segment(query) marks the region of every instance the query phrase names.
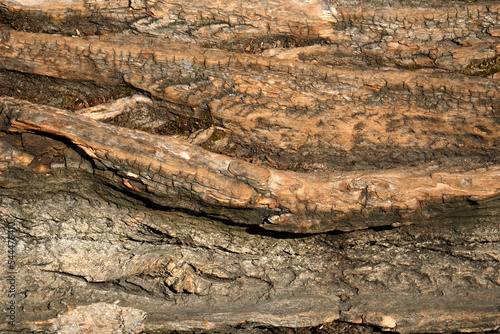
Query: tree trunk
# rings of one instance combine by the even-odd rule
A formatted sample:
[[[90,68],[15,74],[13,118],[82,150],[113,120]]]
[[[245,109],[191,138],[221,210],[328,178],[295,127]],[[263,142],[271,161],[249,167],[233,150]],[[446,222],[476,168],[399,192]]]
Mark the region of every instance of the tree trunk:
[[[0,212],[4,248],[2,296],[5,315],[0,330],[18,332],[27,330],[69,333],[152,333],[199,330],[217,332],[313,331],[324,332],[391,330],[402,333],[494,331],[500,327],[500,76],[500,4],[486,1],[284,1],[77,1],[35,2],[0,1],[0,170]]]

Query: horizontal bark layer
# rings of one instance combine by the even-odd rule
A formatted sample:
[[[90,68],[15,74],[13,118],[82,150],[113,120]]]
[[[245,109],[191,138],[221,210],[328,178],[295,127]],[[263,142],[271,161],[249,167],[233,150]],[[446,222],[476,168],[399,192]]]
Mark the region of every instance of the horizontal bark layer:
[[[11,17],[11,25],[20,29],[54,33],[59,32],[72,35],[85,35],[131,29],[135,33],[178,42],[251,52],[265,52],[269,55],[286,58],[295,57],[332,65],[376,64],[439,68],[449,70],[463,69],[472,62],[497,56],[500,52],[498,45],[500,5],[493,1],[481,1],[474,3],[466,1],[426,1],[426,6],[420,6],[410,1],[353,1],[328,1],[314,0],[306,2],[281,0],[266,1],[254,0],[250,1],[230,0],[188,2],[179,0],[117,1],[68,1],[23,3],[7,0],[2,2],[4,16]],[[330,44],[328,48],[312,52],[306,48],[283,53],[282,46],[293,47],[315,44],[314,43]],[[33,19],[25,19],[26,15],[33,15]]]
[[[219,216],[239,223],[259,225],[267,229],[303,233],[313,233],[337,230],[348,231],[372,226],[395,225],[428,218],[444,211],[456,210],[463,206],[495,199],[500,195],[500,167],[496,165],[464,171],[464,165],[454,170],[443,170],[436,166],[420,166],[416,168],[336,173],[300,173],[270,169],[212,153],[179,140],[116,127],[78,116],[50,107],[42,106],[8,98],[2,98],[2,113],[7,121],[3,131],[30,132],[34,131],[67,140],[82,150],[95,167],[94,172],[102,177],[104,182],[111,183],[164,206],[191,210]]]
[[[399,333],[476,332],[492,330],[500,326],[498,310],[500,266],[499,258],[500,232],[497,203],[486,216],[475,211],[395,229],[281,238],[248,231],[244,228],[182,213],[156,210],[103,185],[102,181],[85,172],[57,168],[41,173],[11,168],[0,173],[0,221],[0,234],[4,243],[8,228],[13,229],[17,242],[15,279],[17,315],[15,328],[0,321],[0,330],[10,331],[79,332],[132,332],[153,333],[179,330],[229,332],[241,329],[264,334],[270,331],[259,326],[309,327],[323,325],[323,330],[328,331],[330,321],[335,320],[393,330]],[[7,284],[2,284],[1,303],[8,305]],[[1,266],[0,273],[7,278],[6,266]],[[363,333],[379,332],[369,327]],[[1,256],[7,264],[6,254]]]
[[[108,37],[87,39],[16,32],[9,30],[0,46],[2,68],[68,79],[90,80],[102,84],[112,85],[125,82],[156,97],[187,109],[192,115],[207,114],[230,134],[230,145],[220,149],[218,153],[235,154],[251,150],[253,155],[265,160],[265,155],[278,165],[288,169],[294,166],[309,165],[328,171],[341,169],[405,166],[433,161],[443,164],[451,161],[456,164],[467,163],[464,158],[478,162],[499,162],[499,130],[500,84],[494,79],[455,75],[393,70],[361,70],[354,68],[341,69],[309,64],[299,61],[272,59],[267,57],[193,47],[136,37]]]

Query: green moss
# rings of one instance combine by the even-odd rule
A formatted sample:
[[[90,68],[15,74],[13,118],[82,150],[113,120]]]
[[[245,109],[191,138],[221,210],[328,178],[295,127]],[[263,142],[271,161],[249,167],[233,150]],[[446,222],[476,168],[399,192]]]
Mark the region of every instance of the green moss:
[[[206,48],[216,48],[238,52],[252,53],[260,53],[266,49],[279,48],[290,48],[308,46],[318,44],[327,44],[331,42],[328,39],[319,37],[315,38],[303,38],[287,35],[268,35],[251,38],[230,40],[224,40],[216,43],[214,42],[205,42],[199,45]]]
[[[210,112],[207,110],[202,116],[199,121],[199,129],[207,129],[213,125],[213,120]]]
[[[174,120],[160,127],[155,129],[154,133],[162,135],[173,135],[188,136],[194,132],[202,129],[206,129],[213,125],[213,121],[210,114],[208,112],[200,118],[187,117],[180,115],[176,115]],[[142,128],[142,130],[147,131],[147,129]]]
[[[226,136],[225,132],[221,131],[216,129],[213,133],[210,138],[210,141],[215,142],[222,139]]]
[[[61,103],[59,107],[63,109],[73,109],[73,106],[79,103],[81,103],[83,102],[79,97],[68,94],[61,97]]]
[[[415,71],[423,68],[423,66],[415,64],[409,64],[407,65],[402,65],[402,69],[403,68],[410,71]]]
[[[213,143],[214,143],[226,137],[226,133],[220,130],[218,130],[216,129],[211,136],[208,141],[207,141],[201,145],[202,148],[209,151],[212,151]]]
[[[132,87],[128,86],[118,86],[112,93],[112,94],[115,99],[123,98],[124,97],[128,97],[133,95],[133,92]]]
[[[120,99],[120,98],[132,96],[134,92],[130,86],[118,86],[108,90],[107,94],[101,95],[97,92],[87,94],[75,92],[75,93],[66,91],[61,93],[60,100],[60,104],[56,107],[59,107],[63,109],[72,110],[94,106],[103,103],[114,100]]]
[[[51,20],[47,15],[40,12],[11,11],[4,9],[0,9],[0,22],[4,24],[9,25],[14,29],[20,31],[37,33],[42,32],[54,32],[55,27]]]
[[[128,29],[127,24],[108,17],[104,17],[97,13],[93,13],[89,16],[85,16],[73,14],[67,16],[60,22],[55,22],[53,18],[49,15],[40,11],[25,11],[21,10],[15,11],[10,11],[4,8],[0,8],[0,23],[8,25],[15,30],[34,33],[55,33],[67,36],[80,35],[86,36],[91,35],[96,35],[108,33],[117,33],[122,31]]]
[[[461,73],[472,76],[478,76],[487,77],[495,73],[500,72],[500,54],[495,57],[480,62],[476,62],[469,64],[466,68],[461,71]]]

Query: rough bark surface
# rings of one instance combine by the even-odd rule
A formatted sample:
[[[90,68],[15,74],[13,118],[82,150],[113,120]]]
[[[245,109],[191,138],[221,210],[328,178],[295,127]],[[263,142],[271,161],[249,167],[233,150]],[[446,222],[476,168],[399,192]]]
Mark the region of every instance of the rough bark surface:
[[[306,167],[322,170],[385,167],[430,162],[461,164],[465,160],[498,162],[498,108],[500,104],[500,87],[498,80],[445,73],[432,73],[382,69],[335,68],[290,60],[272,59],[268,57],[230,52],[183,45],[131,36],[77,38],[19,32],[6,30],[1,50],[6,69],[27,71],[41,75],[71,79],[92,80],[99,84],[113,85],[124,82],[149,93],[153,96],[190,110],[190,114],[199,117],[207,114],[230,135],[230,145],[218,149],[223,153],[234,153],[242,150],[258,157],[266,156],[281,168]]]
[[[1,101],[1,111],[7,124],[6,132],[24,132],[34,131],[67,140],[83,152],[92,165],[82,163],[80,159],[73,163],[74,151],[60,152],[65,163],[54,165],[64,167],[81,167],[90,169],[106,183],[122,188],[162,206],[189,210],[211,215],[238,223],[258,225],[267,229],[296,233],[314,233],[338,230],[347,231],[375,226],[394,225],[414,221],[421,221],[434,215],[497,199],[500,193],[500,167],[494,166],[464,171],[464,167],[444,171],[436,166],[336,173],[318,173],[310,174],[275,170],[209,152],[177,139],[165,138],[109,125],[79,116],[75,116],[54,108],[38,106],[8,98]]]
[[[1,332],[98,333],[156,333],[197,330],[215,332],[370,332],[384,330],[406,333],[495,331],[500,327],[500,55],[500,5],[493,1],[244,1],[87,1],[0,1],[0,221],[4,246],[0,303],[5,304]],[[8,305],[15,301],[16,324],[9,323]],[[16,259],[14,275],[8,260]]]

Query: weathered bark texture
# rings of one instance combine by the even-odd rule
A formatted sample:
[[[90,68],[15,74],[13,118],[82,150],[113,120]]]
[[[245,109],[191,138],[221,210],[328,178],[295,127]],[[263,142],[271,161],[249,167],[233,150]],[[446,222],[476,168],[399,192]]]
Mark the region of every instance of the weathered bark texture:
[[[1,49],[5,68],[61,78],[89,80],[108,85],[126,83],[148,92],[153,96],[191,110],[186,112],[199,117],[208,113],[213,120],[231,133],[232,153],[251,146],[258,156],[267,155],[280,166],[311,165],[318,169],[347,169],[357,165],[367,168],[414,164],[421,162],[462,163],[464,158],[483,163],[487,160],[497,162],[499,158],[497,129],[500,88],[498,80],[445,73],[416,72],[384,69],[336,68],[294,61],[188,46],[161,41],[128,36],[78,38],[6,31]]]
[[[463,167],[444,171],[435,166],[413,168],[335,173],[317,173],[311,174],[282,171],[256,166],[238,159],[225,157],[175,139],[170,139],[108,125],[100,122],[72,115],[55,108],[43,107],[7,98],[0,102],[1,109],[7,123],[5,129],[9,132],[27,132],[34,131],[67,140],[83,151],[92,164],[84,164],[79,160],[74,162],[62,152],[65,162],[62,166],[90,169],[106,183],[129,191],[162,206],[189,210],[220,217],[238,223],[258,225],[264,228],[288,232],[309,233],[326,232],[334,230],[348,231],[375,226],[393,225],[414,221],[422,221],[434,215],[495,199],[500,195],[500,165],[464,171]],[[30,159],[22,161],[31,163]]]
[[[3,277],[15,276],[15,283],[2,285],[1,305],[16,301],[16,325],[9,324],[8,309],[0,329],[7,332],[44,331],[59,333],[137,333],[201,330],[220,332],[264,332],[271,327],[315,328],[317,332],[334,333],[339,322],[363,326],[358,331],[390,330],[402,333],[494,331],[500,327],[500,3],[492,1],[336,1],[322,0],[228,1],[124,0],[115,1],[0,1],[0,178],[1,237],[5,245]],[[7,242],[15,237],[15,275],[8,266]],[[15,297],[8,297],[14,285]]]

